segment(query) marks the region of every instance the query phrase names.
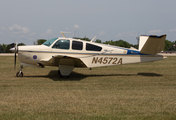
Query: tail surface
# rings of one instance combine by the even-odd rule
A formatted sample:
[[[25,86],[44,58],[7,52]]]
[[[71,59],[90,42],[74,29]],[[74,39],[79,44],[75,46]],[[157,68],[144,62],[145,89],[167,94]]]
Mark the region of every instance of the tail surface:
[[[166,35],[156,36],[152,35],[150,36],[140,36],[139,47],[139,49],[140,53],[147,54],[155,55],[156,54],[162,51],[163,50],[164,50]]]

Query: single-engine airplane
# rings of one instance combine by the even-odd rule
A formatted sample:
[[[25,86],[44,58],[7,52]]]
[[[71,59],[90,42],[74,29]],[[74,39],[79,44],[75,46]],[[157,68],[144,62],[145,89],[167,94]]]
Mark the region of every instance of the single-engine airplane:
[[[147,36],[144,35],[140,36],[139,45],[139,46],[138,50],[134,48],[126,48],[115,46],[104,44],[96,43],[92,41],[96,38],[94,38],[90,41],[85,41],[77,39],[71,38],[66,38],[64,34],[65,33],[62,33],[63,37],[55,38],[49,40],[45,42],[41,45],[21,46],[17,46],[17,45],[13,48],[9,49],[15,53],[15,67],[16,65],[16,53],[18,53],[18,58],[21,63],[20,65],[20,69],[16,74],[17,77],[23,77],[23,73],[22,70],[23,66],[39,67],[43,68],[45,66],[54,66],[59,67],[58,73],[60,74],[60,77],[68,77],[72,71],[75,67],[85,67],[90,68],[106,66],[118,65],[134,63],[148,62],[160,60],[167,58],[167,57],[158,54],[156,54],[160,52],[164,49],[165,43],[166,35],[157,36],[153,35]]]

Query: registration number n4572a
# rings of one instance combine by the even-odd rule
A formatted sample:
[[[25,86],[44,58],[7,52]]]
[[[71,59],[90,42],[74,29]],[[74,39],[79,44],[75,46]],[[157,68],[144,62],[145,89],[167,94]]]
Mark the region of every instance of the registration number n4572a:
[[[92,64],[98,64],[96,63],[103,64],[122,64],[122,58],[112,57],[93,57],[92,62]]]

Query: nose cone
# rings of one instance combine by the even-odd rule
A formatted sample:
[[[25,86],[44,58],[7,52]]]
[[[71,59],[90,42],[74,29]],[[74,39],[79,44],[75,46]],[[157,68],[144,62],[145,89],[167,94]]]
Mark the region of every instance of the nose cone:
[[[15,53],[17,53],[17,51],[15,47],[13,48],[12,48],[9,50]]]

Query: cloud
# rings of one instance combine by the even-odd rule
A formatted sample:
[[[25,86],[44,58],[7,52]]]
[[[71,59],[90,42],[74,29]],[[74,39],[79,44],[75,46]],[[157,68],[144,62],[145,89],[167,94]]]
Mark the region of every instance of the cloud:
[[[1,27],[1,28],[0,34],[4,34],[2,33],[7,30],[5,27]]]
[[[3,30],[6,30],[6,28],[4,27],[0,28]]]
[[[104,30],[99,32],[99,36],[101,36],[105,35],[105,31]]]
[[[176,30],[176,29],[170,29],[171,32],[175,32]]]
[[[32,36],[36,34],[37,33],[30,33],[29,36]]]
[[[19,38],[24,38],[26,36],[24,35],[20,35]]]
[[[29,38],[29,41],[34,41],[36,39],[32,38]]]
[[[46,32],[41,34],[42,37],[48,36],[53,34],[53,31],[50,29],[49,28]]]
[[[157,34],[161,33],[161,30],[152,30],[148,32],[151,34]]]
[[[116,37],[122,37],[124,35],[122,33],[118,33],[120,34],[116,35]]]
[[[136,37],[136,32],[134,31],[132,32],[127,32],[119,33],[115,36],[119,38],[120,37],[128,37],[126,38],[131,37]]]
[[[64,29],[68,31],[69,29],[70,28],[66,28]]]
[[[75,24],[74,27],[74,29],[76,29],[80,28],[79,25]]]
[[[15,24],[11,27],[9,27],[9,30],[16,34],[22,34],[20,33],[24,34],[29,33],[29,28],[25,27],[22,27],[17,24]],[[5,29],[5,28],[4,27],[4,29]]]
[[[54,32],[50,29],[48,29],[45,34],[48,35],[50,35]]]

